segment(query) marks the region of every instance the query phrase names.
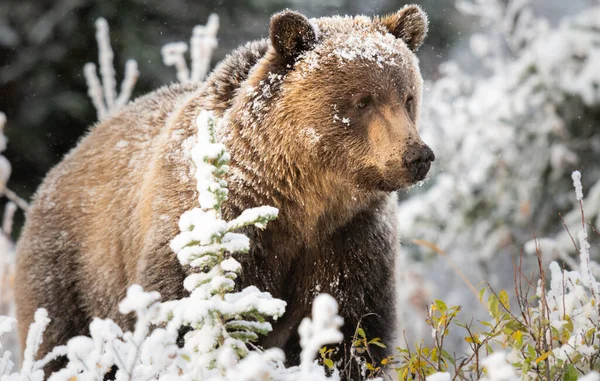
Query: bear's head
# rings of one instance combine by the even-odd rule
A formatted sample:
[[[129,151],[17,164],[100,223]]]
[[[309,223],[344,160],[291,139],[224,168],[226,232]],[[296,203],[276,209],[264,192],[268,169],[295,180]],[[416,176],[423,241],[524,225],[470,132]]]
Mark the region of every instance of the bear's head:
[[[421,139],[418,133],[419,111],[422,94],[422,80],[415,52],[421,45],[427,32],[427,17],[419,6],[410,5],[389,16],[371,18],[363,16],[308,19],[297,12],[284,11],[272,16],[270,24],[270,46],[262,65],[255,69],[244,91],[245,104],[241,119],[248,132],[262,130],[260,139],[267,139],[275,152],[280,144],[286,147],[283,155],[288,164],[301,172],[303,163],[321,168],[341,182],[357,189],[388,192],[407,187],[425,178],[435,157],[432,151]]]

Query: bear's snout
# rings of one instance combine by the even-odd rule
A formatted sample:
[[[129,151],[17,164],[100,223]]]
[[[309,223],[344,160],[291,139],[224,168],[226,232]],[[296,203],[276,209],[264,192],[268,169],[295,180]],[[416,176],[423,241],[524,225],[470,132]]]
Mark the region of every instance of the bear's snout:
[[[430,168],[431,164],[435,159],[435,155],[428,145],[422,145],[420,146],[409,146],[406,150],[403,157],[404,165],[410,172],[413,178],[413,181],[419,181],[424,179]]]

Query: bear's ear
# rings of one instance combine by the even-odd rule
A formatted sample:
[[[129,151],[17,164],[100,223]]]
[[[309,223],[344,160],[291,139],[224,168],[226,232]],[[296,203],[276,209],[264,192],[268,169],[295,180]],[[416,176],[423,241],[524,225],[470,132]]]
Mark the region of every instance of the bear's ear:
[[[402,9],[394,14],[384,17],[378,20],[380,24],[387,28],[389,32],[396,37],[403,40],[412,51],[416,52],[423,42],[428,30],[428,21],[426,13],[417,5],[413,4],[404,6]]]
[[[313,48],[317,40],[316,31],[305,16],[299,13],[289,10],[285,10],[272,16],[270,23],[270,40],[277,53],[289,64],[293,65],[296,59],[300,54]]]

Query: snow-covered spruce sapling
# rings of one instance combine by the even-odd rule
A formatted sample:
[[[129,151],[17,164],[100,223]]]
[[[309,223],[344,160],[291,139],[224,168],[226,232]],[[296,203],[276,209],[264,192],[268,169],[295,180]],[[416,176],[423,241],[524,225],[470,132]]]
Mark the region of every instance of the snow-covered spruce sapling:
[[[185,348],[192,353],[191,365],[194,376],[206,377],[206,370],[220,369],[224,374],[225,368],[248,354],[248,344],[271,331],[272,327],[266,319],[276,319],[284,313],[286,303],[252,286],[235,292],[235,281],[242,266],[231,254],[247,252],[251,246],[248,237],[234,231],[247,226],[265,227],[268,221],[275,219],[278,213],[276,208],[265,206],[249,209],[231,221],[224,221],[222,213],[223,202],[227,200],[228,189],[225,178],[228,168],[229,155],[223,144],[217,142],[216,132],[218,121],[211,112],[202,111],[196,121],[198,132],[198,141],[192,151],[192,158],[196,166],[196,176],[200,207],[183,213],[179,222],[180,232],[171,242],[171,247],[178,257],[180,263],[194,271],[184,280],[184,286],[190,293],[189,297],[175,301],[163,303],[163,318],[168,321],[167,330],[177,330],[183,325],[192,327],[192,331],[185,335]],[[237,357],[232,361],[231,356]]]

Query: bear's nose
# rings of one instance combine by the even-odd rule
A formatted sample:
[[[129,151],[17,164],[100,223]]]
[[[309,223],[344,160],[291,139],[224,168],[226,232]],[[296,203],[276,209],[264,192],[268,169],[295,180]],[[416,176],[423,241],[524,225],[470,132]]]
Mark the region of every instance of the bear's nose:
[[[419,181],[425,178],[431,166],[431,162],[435,160],[435,155],[431,149],[426,145],[421,146],[409,146],[406,150],[403,157],[404,165],[411,173],[414,181]]]

